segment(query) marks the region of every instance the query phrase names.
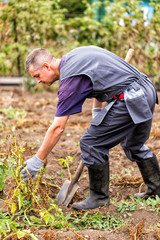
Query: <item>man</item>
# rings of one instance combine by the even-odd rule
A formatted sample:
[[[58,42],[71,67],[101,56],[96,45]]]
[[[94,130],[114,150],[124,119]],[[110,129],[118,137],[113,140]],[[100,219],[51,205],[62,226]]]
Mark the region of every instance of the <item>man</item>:
[[[81,153],[81,157],[84,165],[88,167],[90,190],[90,194],[88,198],[81,202],[75,203],[71,206],[76,209],[93,209],[100,206],[109,205],[110,200],[108,192],[109,184],[109,149],[120,143],[127,157],[132,161],[136,161],[148,190],[143,193],[137,193],[134,197],[145,197],[153,195],[160,195],[160,171],[158,162],[156,157],[145,144],[149,136],[155,103],[158,103],[157,95],[153,85],[146,75],[140,73],[137,69],[114,54],[104,49],[94,46],[87,46],[77,48],[69,52],[60,59],[56,59],[51,53],[44,49],[36,49],[31,52],[27,58],[26,63],[26,69],[37,81],[45,84],[50,85],[59,79],[60,81],[58,93],[59,98],[54,120],[47,132],[40,148],[34,157],[26,161],[26,165],[22,172],[22,176],[27,181],[27,169],[33,178],[39,170],[44,159],[58,142],[67,122],[69,115],[81,112],[83,103],[86,98],[94,98],[93,109],[93,118],[89,127],[80,141]],[[105,108],[101,109],[102,102],[109,102]]]

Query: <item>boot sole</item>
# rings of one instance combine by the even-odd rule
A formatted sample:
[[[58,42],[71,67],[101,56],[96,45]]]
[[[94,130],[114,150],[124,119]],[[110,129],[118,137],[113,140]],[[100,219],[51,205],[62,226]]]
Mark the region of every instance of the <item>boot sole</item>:
[[[87,207],[87,208],[84,206],[85,207],[81,206],[75,206],[80,204],[76,203],[78,204],[74,203],[72,204],[72,208],[78,210],[90,210],[105,206],[109,206],[110,204],[110,200],[109,200],[104,203],[100,203],[96,205],[91,207]]]

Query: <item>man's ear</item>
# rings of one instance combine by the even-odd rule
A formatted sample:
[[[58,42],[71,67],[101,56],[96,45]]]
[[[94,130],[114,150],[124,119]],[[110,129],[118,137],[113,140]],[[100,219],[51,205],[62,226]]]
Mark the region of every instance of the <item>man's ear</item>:
[[[50,66],[49,63],[45,62],[42,64],[42,67],[48,70],[50,70]]]

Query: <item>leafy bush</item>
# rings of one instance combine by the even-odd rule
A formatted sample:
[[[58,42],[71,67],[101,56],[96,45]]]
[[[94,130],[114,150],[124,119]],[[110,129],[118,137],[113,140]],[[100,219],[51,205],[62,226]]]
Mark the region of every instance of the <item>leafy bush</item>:
[[[95,14],[95,4],[101,5],[100,1],[91,5],[88,0],[76,3],[72,0],[68,1],[58,0],[53,1],[49,0],[44,1],[38,0],[27,1],[21,0],[10,0],[4,8],[0,8],[0,37],[1,41],[0,50],[0,75],[25,75],[24,63],[26,57],[31,50],[37,47],[44,47],[51,51],[56,57],[60,57],[68,51],[76,47],[84,45],[96,45],[107,49],[124,58],[128,49],[131,47],[135,49],[134,61],[131,62],[142,71],[150,75],[157,75],[158,80],[160,76],[159,70],[160,58],[160,20],[159,16],[160,8],[160,4],[159,0],[151,0],[149,4],[155,8],[154,14],[149,25],[145,26],[140,6],[139,5],[139,0],[128,0],[127,5],[125,0],[102,1],[105,7],[105,15],[101,22],[97,22],[94,18]],[[75,9],[71,11],[65,3],[70,4],[74,4]],[[80,9],[79,15],[77,9]]]

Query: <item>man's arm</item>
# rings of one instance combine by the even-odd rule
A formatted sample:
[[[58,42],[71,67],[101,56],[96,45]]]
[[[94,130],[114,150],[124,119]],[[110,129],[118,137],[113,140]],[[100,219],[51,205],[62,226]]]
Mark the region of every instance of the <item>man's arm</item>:
[[[54,121],[47,131],[42,144],[38,151],[36,155],[39,159],[44,160],[45,156],[46,158],[47,156],[57,143],[59,140],[65,128],[65,126],[69,117],[70,116],[63,116],[61,117],[56,117],[55,116]]]
[[[93,108],[101,108],[102,106],[102,102],[100,102],[95,98],[93,98]]]
[[[24,163],[25,166],[26,167],[21,170],[21,177],[25,178],[24,179],[24,182],[28,181],[28,171],[33,179],[34,175],[35,176],[40,169],[44,159],[50,152],[59,140],[65,128],[65,126],[69,117],[69,115],[67,116],[60,117],[56,117],[55,116],[54,121],[47,131],[42,144],[38,151],[36,155],[29,159]]]

